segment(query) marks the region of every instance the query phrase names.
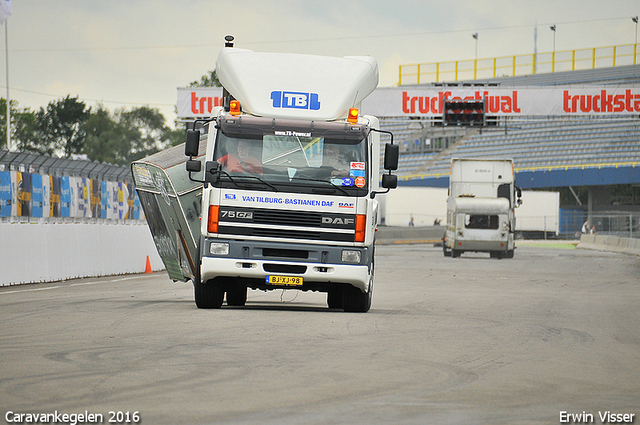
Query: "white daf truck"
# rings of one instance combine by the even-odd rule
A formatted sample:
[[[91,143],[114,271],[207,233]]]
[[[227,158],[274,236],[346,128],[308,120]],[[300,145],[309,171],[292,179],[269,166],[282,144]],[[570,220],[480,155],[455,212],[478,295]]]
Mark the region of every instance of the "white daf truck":
[[[387,142],[384,159],[385,172],[380,182],[380,133],[378,118],[358,115],[360,104],[378,85],[378,67],[375,59],[368,57],[337,58],[295,54],[260,53],[233,47],[229,37],[215,64],[217,75],[224,89],[224,105],[213,109],[211,118],[197,121],[187,133],[182,160],[169,160],[166,152],[132,163],[132,169],[145,211],[160,253],[173,280],[193,280],[196,305],[200,308],[221,308],[226,295],[227,306],[245,305],[248,290],[294,289],[327,293],[327,306],[353,312],[365,312],[370,310],[374,277],[374,246],[378,217],[377,195],[397,186],[397,177],[390,172],[397,169],[399,145]]]
[[[464,252],[470,251],[479,252],[489,252],[492,258],[513,258],[515,246],[515,208],[521,204],[521,190],[515,186],[515,175],[512,159],[487,159],[453,158],[451,162],[451,168],[447,206],[447,221],[443,244],[444,256],[458,257]]]

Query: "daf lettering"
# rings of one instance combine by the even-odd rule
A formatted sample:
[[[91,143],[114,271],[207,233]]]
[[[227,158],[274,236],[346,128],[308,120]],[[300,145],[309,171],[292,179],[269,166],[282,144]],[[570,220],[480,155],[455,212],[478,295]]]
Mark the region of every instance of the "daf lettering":
[[[334,218],[328,217],[322,217],[322,223],[325,224],[349,225],[355,224],[355,220],[350,218],[345,218],[345,219],[338,217]]]

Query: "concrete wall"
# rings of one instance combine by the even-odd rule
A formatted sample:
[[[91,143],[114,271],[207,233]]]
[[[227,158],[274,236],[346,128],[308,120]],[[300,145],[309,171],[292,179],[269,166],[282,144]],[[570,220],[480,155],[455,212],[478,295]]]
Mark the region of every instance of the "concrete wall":
[[[598,250],[603,251],[623,253],[627,254],[640,256],[640,239],[622,238],[614,236],[593,234],[595,235],[582,235],[577,248]]]
[[[133,224],[65,223],[45,224],[13,223],[3,222],[0,226],[0,286],[4,286],[25,283],[48,282],[77,278],[136,273],[144,273],[148,256],[153,271],[165,269],[156,249],[149,229],[145,222]]]

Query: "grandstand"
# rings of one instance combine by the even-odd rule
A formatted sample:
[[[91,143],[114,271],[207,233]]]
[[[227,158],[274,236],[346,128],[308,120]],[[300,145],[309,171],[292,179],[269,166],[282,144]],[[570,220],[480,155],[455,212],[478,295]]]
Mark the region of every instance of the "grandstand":
[[[401,148],[398,175],[400,186],[426,187],[448,187],[451,157],[484,158],[513,158],[516,171],[516,182],[522,189],[540,189],[560,191],[566,198],[561,197],[560,214],[560,234],[570,238],[586,219],[595,224],[600,231],[621,236],[638,237],[640,231],[640,114],[561,116],[504,116],[493,119],[488,126],[481,127],[443,126],[442,116],[403,116],[382,116],[381,128],[393,132],[395,141]],[[619,88],[632,89],[635,94],[640,86],[640,64],[613,67],[464,81],[401,86],[402,90],[433,88],[443,90],[454,88],[480,90],[495,88],[539,88],[577,89],[593,87],[612,89]],[[615,185],[631,185],[631,195],[623,199],[613,195]],[[583,193],[582,201],[576,193]]]
[[[570,117],[519,117],[515,119],[502,117],[496,126],[477,129],[442,127],[442,123],[429,118],[386,117],[382,119],[383,128],[394,132],[396,141],[401,145],[401,158],[398,173],[401,185],[424,186],[445,186],[448,182],[449,164],[451,157],[513,157],[518,172],[576,168],[633,167],[640,164],[640,115],[626,116],[610,116],[589,115]],[[553,73],[460,82],[453,84],[431,84],[444,87],[489,86],[509,87],[524,86],[555,86],[572,85],[619,86],[632,87],[640,85],[640,64],[618,67]],[[559,179],[541,186],[522,181],[522,187],[563,187],[572,183]],[[640,183],[640,177],[633,181],[618,181],[615,183]]]
[[[579,118],[563,119],[538,119],[520,123],[515,127],[506,131],[485,131],[481,134],[470,134],[440,153],[403,155],[399,172],[401,180],[423,179],[429,175],[441,175],[448,174],[451,157],[472,157],[479,158],[508,157],[513,158],[518,170],[529,170],[553,168],[612,165],[640,165],[640,120],[625,118]]]

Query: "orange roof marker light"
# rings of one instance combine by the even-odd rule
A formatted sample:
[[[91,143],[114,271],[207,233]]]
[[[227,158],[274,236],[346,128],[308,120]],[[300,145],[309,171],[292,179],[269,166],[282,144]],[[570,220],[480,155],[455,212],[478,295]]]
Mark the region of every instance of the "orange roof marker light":
[[[357,123],[358,121],[359,110],[356,108],[350,108],[348,112],[348,116],[347,121],[350,123]]]
[[[237,100],[231,100],[229,105],[230,105],[229,113],[232,115],[240,115],[241,113],[241,106],[239,101]]]

